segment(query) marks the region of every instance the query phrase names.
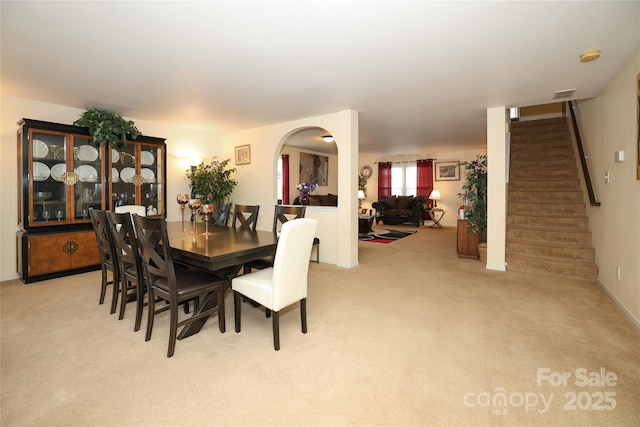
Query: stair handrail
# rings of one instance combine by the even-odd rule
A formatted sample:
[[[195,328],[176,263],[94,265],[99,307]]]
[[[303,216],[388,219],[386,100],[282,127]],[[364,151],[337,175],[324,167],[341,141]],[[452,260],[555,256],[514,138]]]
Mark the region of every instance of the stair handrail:
[[[594,192],[593,185],[590,176],[587,163],[587,159],[580,134],[576,116],[576,107],[572,101],[567,101],[569,108],[572,123],[576,142],[580,158],[583,173],[591,206],[600,206],[601,204]]]

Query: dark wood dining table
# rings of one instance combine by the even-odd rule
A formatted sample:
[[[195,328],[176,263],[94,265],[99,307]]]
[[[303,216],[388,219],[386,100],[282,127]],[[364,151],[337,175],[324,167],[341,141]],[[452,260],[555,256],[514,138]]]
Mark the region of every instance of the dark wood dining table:
[[[234,228],[209,225],[208,230],[210,234],[205,236],[205,225],[199,221],[194,225],[197,232],[193,233],[193,222],[185,222],[185,230],[182,230],[182,222],[167,222],[167,229],[173,260],[198,268],[227,275],[237,273],[243,264],[247,262],[274,255],[277,243],[277,235],[272,232],[244,230]],[[178,338],[183,339],[198,332],[208,319],[204,318],[185,327],[181,332]],[[208,296],[201,304],[196,314],[207,309],[211,305],[217,303],[216,298]]]

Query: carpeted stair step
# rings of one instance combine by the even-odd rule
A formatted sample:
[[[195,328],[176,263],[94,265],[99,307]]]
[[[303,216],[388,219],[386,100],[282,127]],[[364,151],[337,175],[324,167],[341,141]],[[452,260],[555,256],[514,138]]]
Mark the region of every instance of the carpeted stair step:
[[[528,148],[533,146],[538,148],[543,147],[571,147],[570,141],[567,141],[570,135],[567,129],[563,131],[546,131],[538,134],[524,133],[511,133],[510,142],[514,146],[518,152],[520,149],[526,151]]]
[[[532,215],[510,214],[507,218],[507,225],[517,227],[544,229],[582,230],[588,230],[589,220],[587,216],[559,216],[539,215]]]
[[[590,245],[592,240],[592,236],[589,230],[580,230],[572,229],[566,230],[533,228],[508,226],[506,232],[506,236],[507,240],[525,240],[534,243],[538,243],[553,244],[558,243],[567,244]]]
[[[531,180],[544,180],[567,179],[575,179],[578,175],[578,170],[576,166],[568,168],[554,170],[535,168],[537,169],[529,168],[531,169],[515,170],[512,165],[510,169],[510,181],[522,179]]]
[[[553,149],[545,150],[523,151],[512,151],[511,156],[512,161],[524,161],[537,162],[549,160],[565,159],[573,157],[573,151],[570,147],[568,148]]]
[[[545,203],[564,202],[579,202],[583,200],[583,192],[574,190],[572,191],[516,191],[509,190],[508,199],[509,201],[520,202],[525,201]]]
[[[598,267],[592,262],[581,262],[577,260],[570,262],[563,262],[556,258],[534,257],[515,255],[506,255],[507,269],[516,271],[533,272],[552,275],[562,275],[562,276],[588,280],[596,280],[598,276]]]
[[[557,204],[535,203],[530,202],[510,201],[508,205],[508,214],[542,215],[561,216],[584,216],[586,211],[586,206],[584,202],[580,202]]]
[[[553,139],[538,141],[532,141],[528,139],[520,141],[511,139],[510,150],[512,153],[516,153],[526,155],[526,153],[535,153],[548,150],[553,151],[572,149],[571,143],[567,141],[562,141]]]
[[[558,258],[565,259],[587,261],[594,262],[595,258],[595,251],[592,246],[586,245],[581,245],[545,244],[534,244],[527,241],[516,240],[512,240],[507,243],[506,250],[507,256],[512,255],[549,258],[554,259]]]
[[[580,181],[576,179],[539,180],[517,179],[515,180],[510,180],[509,187],[509,191],[563,191],[567,190],[576,191],[580,191]]]
[[[574,158],[569,158],[565,159],[556,159],[541,161],[515,160],[510,161],[510,167],[516,170],[534,170],[567,169],[576,169],[577,167]]]
[[[533,129],[546,128],[554,128],[567,129],[567,121],[566,117],[555,117],[546,119],[512,122],[510,125],[511,131],[529,130]]]

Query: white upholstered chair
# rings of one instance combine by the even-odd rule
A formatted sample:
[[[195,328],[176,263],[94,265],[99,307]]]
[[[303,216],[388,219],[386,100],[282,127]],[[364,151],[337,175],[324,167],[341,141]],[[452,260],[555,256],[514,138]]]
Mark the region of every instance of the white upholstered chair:
[[[115,212],[118,213],[123,213],[127,212],[132,214],[136,214],[140,216],[146,216],[146,210],[144,206],[138,205],[123,205],[119,206],[115,206]]]
[[[279,335],[279,314],[280,310],[299,301],[303,334],[307,332],[306,311],[307,284],[308,278],[309,260],[318,220],[300,218],[283,223],[276,251],[273,267],[260,270],[236,277],[232,281],[232,288],[234,292],[235,327],[236,333],[241,331],[241,297],[245,296],[263,306],[272,313],[274,349],[280,350]]]

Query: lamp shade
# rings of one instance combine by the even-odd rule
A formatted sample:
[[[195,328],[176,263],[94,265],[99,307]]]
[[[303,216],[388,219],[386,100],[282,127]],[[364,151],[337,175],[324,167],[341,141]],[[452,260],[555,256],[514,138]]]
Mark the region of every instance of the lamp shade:
[[[361,200],[366,198],[366,196],[363,190],[358,190],[358,199],[360,199]]]
[[[434,208],[437,208],[437,200],[441,200],[441,196],[439,190],[434,189],[431,193],[429,197],[429,199],[434,201]]]
[[[327,143],[330,143],[334,141],[334,137],[331,135],[326,135],[321,138]]]

